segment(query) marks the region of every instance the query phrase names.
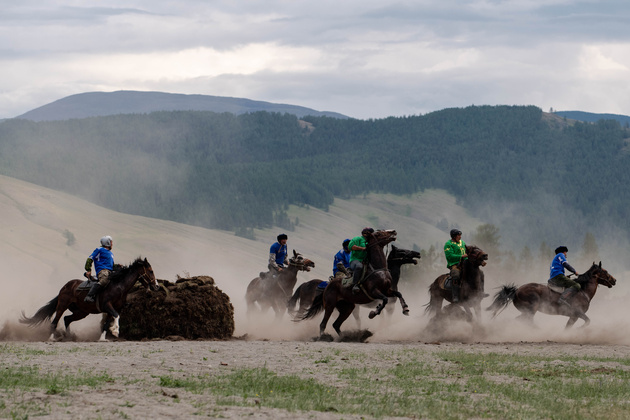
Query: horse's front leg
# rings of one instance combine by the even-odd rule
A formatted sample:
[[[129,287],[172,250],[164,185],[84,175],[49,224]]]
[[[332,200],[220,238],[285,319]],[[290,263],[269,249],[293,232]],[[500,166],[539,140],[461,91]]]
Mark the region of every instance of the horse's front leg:
[[[399,291],[393,291],[393,293],[392,294],[399,299],[402,307],[402,314],[408,316],[409,314],[409,309],[407,304],[402,295]]]
[[[105,305],[104,312],[112,318],[114,319],[110,326],[109,330],[114,337],[119,337],[119,320],[120,316],[118,312],[114,309],[110,301]],[[98,341],[107,341],[105,337],[106,337],[107,327],[108,323],[104,322],[103,324],[101,336]]]
[[[380,314],[387,304],[388,300],[387,296],[386,296],[379,291],[375,290],[375,294],[377,299],[381,299],[382,303],[377,305],[375,309],[368,314],[369,319],[373,319],[375,317]]]

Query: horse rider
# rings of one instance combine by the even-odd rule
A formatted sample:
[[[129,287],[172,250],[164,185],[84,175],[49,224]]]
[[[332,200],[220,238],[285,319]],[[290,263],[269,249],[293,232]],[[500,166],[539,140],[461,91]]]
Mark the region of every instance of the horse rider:
[[[96,294],[109,283],[109,277],[114,266],[114,256],[111,250],[113,245],[113,240],[111,236],[105,236],[100,239],[101,247],[94,250],[94,251],[87,259],[85,265],[85,276],[90,280],[92,264],[94,263],[94,267],[97,275],[98,282],[92,285],[87,295],[84,299],[85,302],[94,302]]]
[[[345,239],[342,243],[342,249],[337,252],[334,257],[333,268],[333,277],[337,277],[337,274],[340,273],[347,276],[349,273],[350,262],[351,252],[348,247],[348,244],[352,241],[349,239]]]
[[[462,239],[462,232],[457,229],[452,229],[450,232],[451,239],[447,241],[444,246],[444,251],[447,263],[447,267],[450,271],[449,276],[452,281],[452,303],[458,303],[460,299],[461,275],[461,262],[467,258],[466,249],[466,245]]]
[[[367,236],[375,230],[370,227],[365,227],[362,231],[360,236],[355,237],[348,243],[348,249],[351,251],[350,262],[349,266],[353,273],[352,289],[352,293],[355,294],[359,293],[359,281],[362,279],[364,263],[367,258]]]
[[[288,235],[282,233],[277,236],[277,242],[271,245],[269,253],[269,262],[268,266],[269,272],[272,277],[276,277],[285,267],[287,255],[287,245]]]
[[[570,306],[569,299],[575,295],[581,288],[580,284],[573,280],[565,276],[565,268],[577,276],[578,272],[569,264],[566,257],[569,249],[565,246],[561,246],[555,249],[555,256],[552,261],[550,267],[550,277],[548,281],[549,284],[566,288],[557,302]]]

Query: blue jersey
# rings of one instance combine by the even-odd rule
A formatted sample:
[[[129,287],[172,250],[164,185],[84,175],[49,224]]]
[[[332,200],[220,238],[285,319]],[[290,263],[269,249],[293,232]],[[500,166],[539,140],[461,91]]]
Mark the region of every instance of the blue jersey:
[[[350,252],[346,252],[342,249],[336,253],[334,257],[333,270],[333,275],[337,275],[336,274],[339,270],[337,269],[337,265],[340,261],[341,262],[345,268],[349,268],[350,262],[350,258],[351,254]]]
[[[575,273],[575,269],[568,264],[566,257],[563,253],[558,253],[554,258],[550,266],[550,279],[558,275],[565,273],[565,268],[574,273]]]
[[[274,254],[275,256],[275,261],[278,266],[283,266],[287,255],[287,245],[282,245],[278,242],[275,242],[270,248],[270,254]]]
[[[114,256],[112,252],[106,248],[102,247],[94,250],[94,251],[89,258],[94,262],[94,266],[97,276],[99,272],[104,269],[113,270],[114,260]]]

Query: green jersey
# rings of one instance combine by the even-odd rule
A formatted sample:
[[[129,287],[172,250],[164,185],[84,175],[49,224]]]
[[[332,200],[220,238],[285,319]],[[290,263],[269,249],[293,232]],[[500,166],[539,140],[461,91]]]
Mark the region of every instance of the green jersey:
[[[367,239],[362,236],[355,237],[349,242],[348,247],[351,251],[350,262],[357,260],[360,261],[364,261],[367,257],[367,251],[357,250],[351,250],[354,245],[361,247],[367,247]]]
[[[454,265],[458,264],[461,260],[461,257],[466,254],[466,245],[462,239],[458,242],[454,242],[453,240],[448,240],[444,246],[444,251],[447,262],[447,267],[449,268]]]

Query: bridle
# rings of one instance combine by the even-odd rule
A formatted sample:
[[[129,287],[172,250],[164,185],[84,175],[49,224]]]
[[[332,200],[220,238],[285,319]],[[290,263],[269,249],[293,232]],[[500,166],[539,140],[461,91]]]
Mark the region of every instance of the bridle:
[[[145,266],[143,266],[143,273],[137,278],[147,286],[151,286],[150,275],[149,277],[148,268]]]

